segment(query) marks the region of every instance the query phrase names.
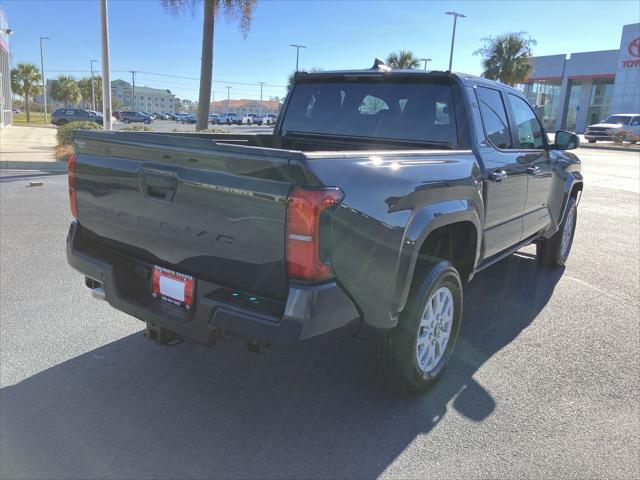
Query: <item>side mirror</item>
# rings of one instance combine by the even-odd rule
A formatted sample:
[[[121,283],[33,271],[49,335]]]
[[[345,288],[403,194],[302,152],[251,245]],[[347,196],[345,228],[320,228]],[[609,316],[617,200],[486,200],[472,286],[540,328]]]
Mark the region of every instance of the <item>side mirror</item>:
[[[563,150],[569,150],[574,149],[579,147],[580,143],[579,137],[575,134],[567,131],[560,130],[555,133],[555,145],[556,149]]]

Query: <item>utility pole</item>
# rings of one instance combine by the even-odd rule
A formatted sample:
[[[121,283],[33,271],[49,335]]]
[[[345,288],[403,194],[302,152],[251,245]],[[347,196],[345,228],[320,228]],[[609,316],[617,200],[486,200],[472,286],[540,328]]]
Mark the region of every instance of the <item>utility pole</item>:
[[[108,131],[112,130],[112,108],[111,99],[109,46],[108,23],[108,17],[107,0],[100,0],[100,7],[101,35],[101,53],[102,67],[103,109],[103,128]]]
[[[46,83],[44,67],[43,40],[48,40],[52,38],[48,37],[40,37],[40,46],[41,66],[42,88],[43,89],[44,111],[44,123],[48,125],[47,113],[48,115],[47,108],[47,100]]]
[[[300,48],[307,48],[306,46],[302,45],[295,44],[291,44],[290,46],[296,48],[296,67],[295,71],[297,72],[299,69],[299,54]]]
[[[137,111],[135,105],[135,74],[138,72],[136,71],[130,71],[130,72],[132,76],[132,104],[133,106],[132,111]]]
[[[258,82],[260,86],[260,114],[262,117],[263,113],[263,85],[267,82]]]
[[[454,16],[454,19],[452,35],[450,53],[449,66],[448,70],[452,72],[452,62],[454,47],[456,29],[457,19],[458,17],[465,18],[466,18],[466,15],[453,11],[449,11],[451,12],[445,12],[445,14]]]
[[[226,87],[228,92],[227,99],[227,112],[225,113],[231,113],[230,110],[230,90],[232,87],[230,86],[228,86]]]
[[[92,101],[92,109],[94,110],[98,110],[95,98],[94,77],[93,63],[99,61],[97,60],[92,60],[90,61],[91,69],[91,81]]]
[[[427,58],[422,58],[419,60],[424,61],[424,69],[426,72],[427,68],[427,63],[431,61],[433,59]]]

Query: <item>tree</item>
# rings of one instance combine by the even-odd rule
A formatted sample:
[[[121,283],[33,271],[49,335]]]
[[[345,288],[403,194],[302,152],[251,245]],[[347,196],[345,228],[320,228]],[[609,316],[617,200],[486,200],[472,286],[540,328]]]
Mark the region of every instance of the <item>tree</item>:
[[[41,87],[39,83],[42,79],[39,71],[36,65],[28,63],[18,63],[15,68],[11,70],[11,85],[12,91],[24,97],[25,101],[25,109],[27,122],[30,122],[30,98],[41,93]]]
[[[386,63],[390,68],[395,69],[414,69],[420,67],[420,62],[418,58],[414,56],[412,52],[404,50],[399,50],[401,51],[391,53],[387,56]]]
[[[91,77],[86,77],[81,79],[77,82],[80,95],[83,100],[91,105],[91,109],[102,110],[102,78],[99,76],[94,76],[93,80],[95,95],[95,100],[96,102],[95,107],[92,103],[92,94]]]
[[[483,38],[485,45],[473,54],[483,56],[482,63],[483,71],[482,76],[494,80],[498,80],[501,82],[512,86],[518,83],[523,83],[531,72],[533,68],[530,61],[531,53],[531,46],[536,45],[536,41],[529,36],[526,32],[508,33],[492,38]]]
[[[170,11],[176,14],[188,10],[194,11],[197,3],[202,1],[204,14],[203,19],[203,26],[199,96],[196,127],[196,131],[208,129],[213,69],[213,47],[215,19],[220,10],[221,4],[225,15],[229,19],[238,20],[241,33],[245,39],[250,28],[253,11],[257,0],[162,0],[163,5]]]
[[[52,80],[50,86],[50,95],[52,99],[63,102],[67,107],[69,103],[74,103],[78,102],[81,96],[77,81],[73,77],[65,75],[61,75],[56,79]]]

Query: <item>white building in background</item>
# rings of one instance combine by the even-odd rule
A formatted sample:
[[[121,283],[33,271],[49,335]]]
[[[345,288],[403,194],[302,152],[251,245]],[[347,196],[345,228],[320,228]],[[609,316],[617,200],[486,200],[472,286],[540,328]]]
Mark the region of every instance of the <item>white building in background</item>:
[[[12,99],[10,75],[9,35],[11,31],[6,17],[4,12],[0,7],[0,128],[11,125],[12,121]]]
[[[158,89],[145,86],[135,86],[135,92],[134,92],[131,84],[122,80],[115,80],[111,82],[112,102],[116,100],[123,105],[125,110],[168,113],[172,113],[176,112],[176,96],[167,89]],[[135,99],[131,98],[135,94]]]
[[[525,84],[519,85],[536,109],[546,128],[551,131],[562,129],[583,133],[588,125],[597,123],[610,114],[619,113],[640,113],[640,23],[623,26],[619,49],[599,51],[532,57],[533,70]]]

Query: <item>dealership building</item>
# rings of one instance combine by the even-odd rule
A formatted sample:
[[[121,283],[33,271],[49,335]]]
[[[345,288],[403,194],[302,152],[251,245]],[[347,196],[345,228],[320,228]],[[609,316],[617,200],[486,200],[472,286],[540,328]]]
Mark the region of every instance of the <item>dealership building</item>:
[[[9,27],[7,19],[2,9],[0,7],[0,128],[11,125],[12,115],[10,70],[9,35],[13,32]]]
[[[623,26],[619,49],[611,50],[532,57],[533,70],[525,84],[518,85],[526,94],[531,104],[535,106],[539,116],[549,131],[563,129],[583,133],[588,125],[597,123],[610,114],[619,113],[640,113],[640,23]]]

